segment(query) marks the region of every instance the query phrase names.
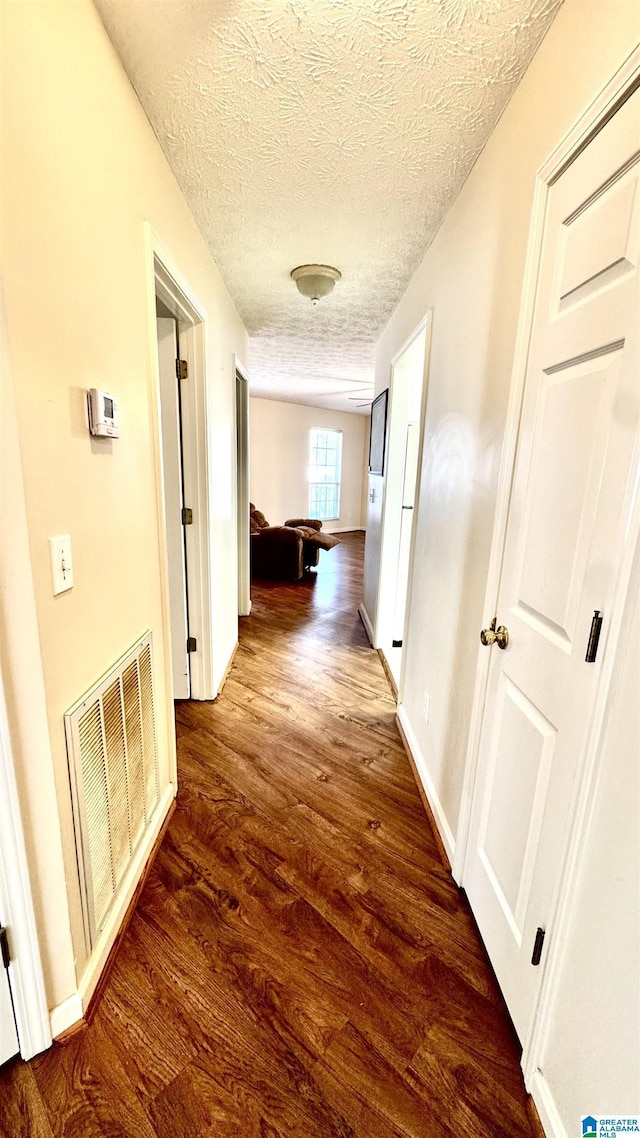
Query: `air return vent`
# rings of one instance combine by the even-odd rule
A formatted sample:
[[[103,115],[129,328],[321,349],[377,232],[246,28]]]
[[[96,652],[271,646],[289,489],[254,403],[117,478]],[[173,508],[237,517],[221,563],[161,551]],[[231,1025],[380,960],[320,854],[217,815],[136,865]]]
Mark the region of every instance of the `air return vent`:
[[[129,865],[158,805],[159,789],[152,670],[152,635],[148,631],[65,716],[65,723],[80,883],[88,951],[92,949],[121,887]]]

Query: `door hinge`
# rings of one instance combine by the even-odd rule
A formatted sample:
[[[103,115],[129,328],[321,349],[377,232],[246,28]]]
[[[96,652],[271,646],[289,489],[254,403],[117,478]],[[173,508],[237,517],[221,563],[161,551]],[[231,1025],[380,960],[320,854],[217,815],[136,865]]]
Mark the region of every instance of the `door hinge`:
[[[539,926],[536,933],[531,961],[531,964],[535,966],[539,965],[541,960],[543,945],[545,937],[545,930]]]
[[[402,647],[404,642],[400,639],[392,639],[392,647]]]
[[[178,359],[176,361],[176,372],[177,378],[183,380],[188,378],[188,363],[186,360]]]
[[[182,516],[182,523],[184,526],[193,524],[193,512],[191,508],[183,508],[181,516]]]
[[[9,969],[10,959],[10,954],[7,934],[7,930],[4,928],[0,928],[0,953],[3,965],[5,969]]]
[[[191,653],[197,651],[197,641],[195,637],[187,637],[187,653]]]
[[[603,619],[599,610],[595,610],[591,625],[589,639],[585,658],[585,662],[595,662],[597,654],[599,641]]]

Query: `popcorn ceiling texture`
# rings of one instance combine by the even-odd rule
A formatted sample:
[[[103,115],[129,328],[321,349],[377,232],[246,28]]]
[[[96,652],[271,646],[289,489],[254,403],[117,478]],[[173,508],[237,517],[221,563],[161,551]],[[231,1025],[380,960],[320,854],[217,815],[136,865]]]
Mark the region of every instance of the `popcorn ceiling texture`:
[[[98,9],[250,334],[250,381],[253,395],[359,411],[357,399],[371,397],[375,342],[553,18],[562,0],[251,0],[96,0]],[[307,261],[335,265],[344,275],[332,294],[314,307],[300,295],[288,273]]]

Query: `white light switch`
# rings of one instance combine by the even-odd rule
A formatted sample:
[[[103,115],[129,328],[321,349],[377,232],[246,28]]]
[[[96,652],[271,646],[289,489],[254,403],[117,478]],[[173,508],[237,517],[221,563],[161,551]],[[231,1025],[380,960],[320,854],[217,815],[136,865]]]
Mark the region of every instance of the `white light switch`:
[[[53,596],[57,595],[73,587],[73,571],[71,547],[71,539],[69,535],[59,535],[49,539],[53,587]]]

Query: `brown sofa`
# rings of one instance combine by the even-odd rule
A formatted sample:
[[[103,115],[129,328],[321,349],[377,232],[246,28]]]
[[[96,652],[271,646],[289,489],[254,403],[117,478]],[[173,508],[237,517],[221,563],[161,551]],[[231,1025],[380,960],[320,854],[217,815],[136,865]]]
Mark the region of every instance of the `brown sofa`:
[[[297,581],[318,563],[320,548],[329,549],[339,543],[339,538],[321,532],[322,522],[316,519],[290,519],[282,526],[270,526],[263,514],[250,503],[251,577]]]

